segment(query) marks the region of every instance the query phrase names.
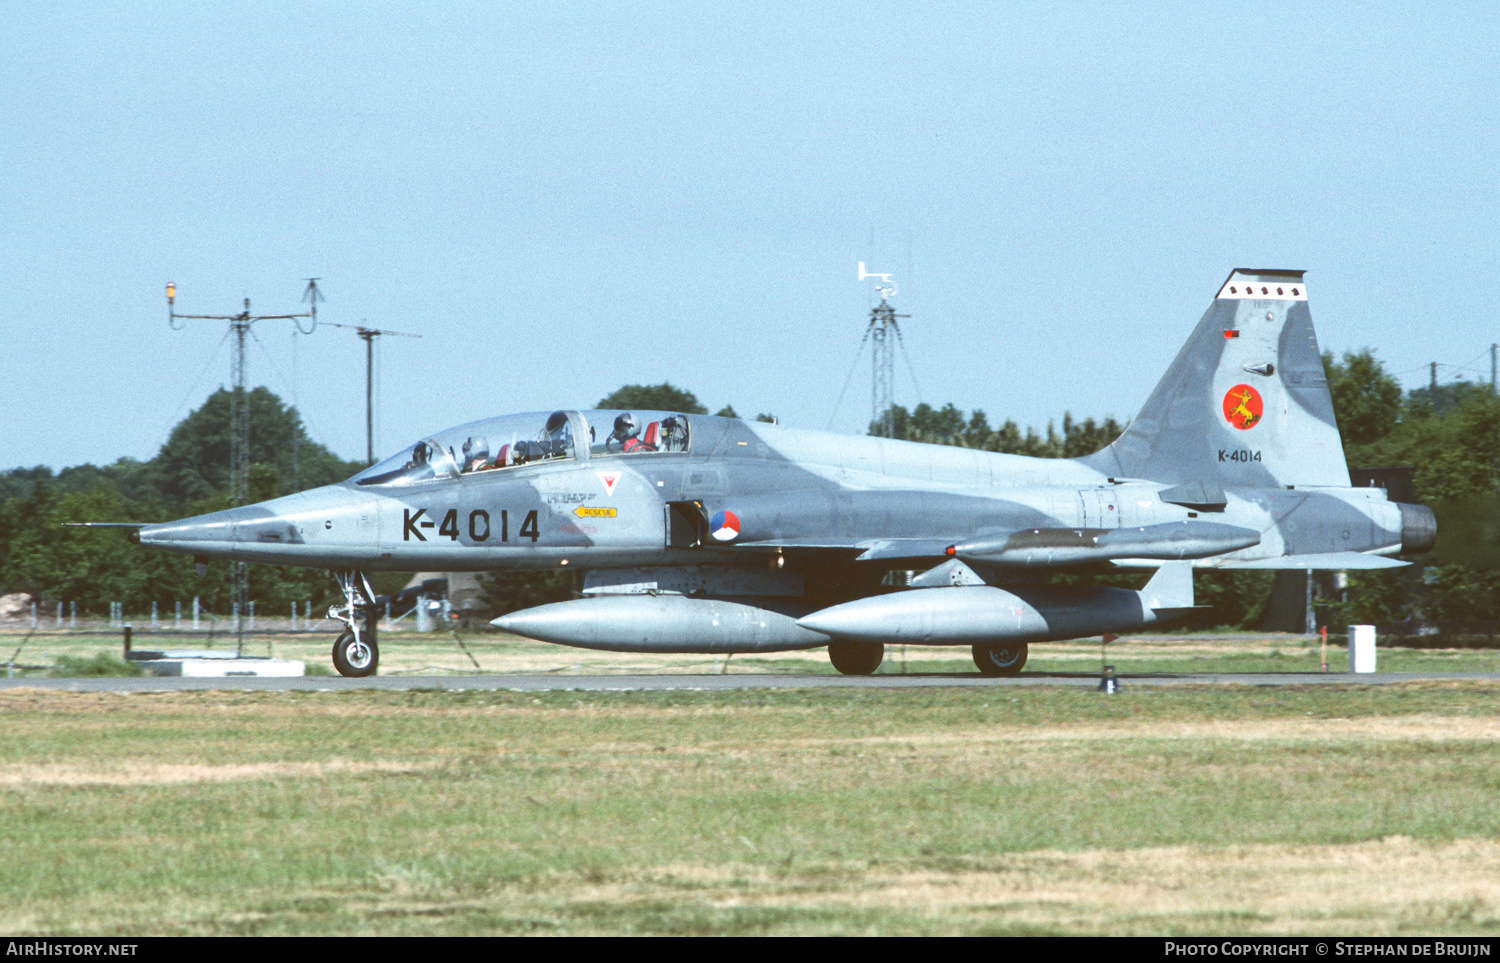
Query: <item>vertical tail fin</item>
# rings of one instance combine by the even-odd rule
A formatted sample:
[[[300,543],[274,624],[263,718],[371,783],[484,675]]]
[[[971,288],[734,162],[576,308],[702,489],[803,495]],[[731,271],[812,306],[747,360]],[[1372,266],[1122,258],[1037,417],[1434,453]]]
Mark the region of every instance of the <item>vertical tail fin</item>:
[[[1166,483],[1211,482],[1238,487],[1349,486],[1349,477],[1300,271],[1234,269],[1131,426],[1110,446],[1084,460],[1112,476],[1146,479]]]

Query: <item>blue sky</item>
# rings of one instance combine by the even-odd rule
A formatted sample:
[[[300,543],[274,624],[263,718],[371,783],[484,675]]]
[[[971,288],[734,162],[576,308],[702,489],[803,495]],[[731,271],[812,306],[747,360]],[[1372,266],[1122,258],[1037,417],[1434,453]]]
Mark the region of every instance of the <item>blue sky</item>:
[[[1320,342],[1336,352],[1370,346],[1410,388],[1438,375],[1486,380],[1497,323],[1472,305],[1500,281],[1496,13],[1481,5],[745,4],[448,4],[19,4],[0,23],[0,305],[0,467],[151,457],[174,425],[230,375],[222,325],[168,328],[163,286],[177,283],[179,311],[206,314],[297,311],[304,277],[323,277],[323,320],[421,333],[381,346],[377,456],[440,427],[510,411],[589,406],[620,384],[672,381],[710,406],[773,412],[790,426],[858,432],[870,415],[867,359],[836,410],[873,298],[855,263],[894,273],[915,382],[899,365],[897,401],[954,404],[1042,428],[1050,418],[1133,416],[1233,266],[1305,268]],[[288,321],[261,322],[247,359],[250,381],[296,399],[314,437],[348,459],[364,455],[362,343],[331,326],[294,341]]]

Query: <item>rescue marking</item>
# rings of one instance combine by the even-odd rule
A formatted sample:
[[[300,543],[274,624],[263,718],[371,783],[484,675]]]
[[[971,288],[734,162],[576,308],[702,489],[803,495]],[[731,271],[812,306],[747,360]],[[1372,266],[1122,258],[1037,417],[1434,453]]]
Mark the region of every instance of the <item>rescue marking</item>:
[[[599,518],[606,517],[617,517],[617,509],[613,507],[598,507],[580,506],[573,511],[575,515],[582,518],[587,517]]]

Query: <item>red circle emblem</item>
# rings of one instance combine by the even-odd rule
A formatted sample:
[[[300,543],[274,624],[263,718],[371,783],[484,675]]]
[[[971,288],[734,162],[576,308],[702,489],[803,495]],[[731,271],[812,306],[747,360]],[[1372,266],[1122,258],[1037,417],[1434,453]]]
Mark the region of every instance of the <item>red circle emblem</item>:
[[[1258,392],[1251,385],[1239,384],[1229,390],[1223,398],[1223,413],[1227,421],[1237,429],[1246,430],[1258,424],[1261,419],[1263,411],[1263,401]]]

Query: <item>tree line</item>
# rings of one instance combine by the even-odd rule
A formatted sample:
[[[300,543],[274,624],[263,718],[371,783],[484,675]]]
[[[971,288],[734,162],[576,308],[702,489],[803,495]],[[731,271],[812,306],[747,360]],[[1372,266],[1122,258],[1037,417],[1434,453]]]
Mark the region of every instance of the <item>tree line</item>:
[[[27,593],[49,614],[59,602],[77,603],[80,616],[106,614],[111,602],[121,602],[127,612],[148,613],[154,601],[166,612],[197,597],[208,611],[226,612],[229,604],[228,562],[211,562],[209,576],[198,578],[188,555],[139,549],[117,531],[68,527],[64,523],[93,521],[160,522],[229,508],[230,392],[220,388],[174,428],[156,456],[146,462],[125,457],[105,467],[86,464],[55,472],[49,467],[16,468],[0,474],[0,594]],[[345,461],[308,437],[298,413],[263,386],[247,393],[251,427],[247,486],[250,500],[257,501],[342,480],[364,467],[362,462]],[[330,592],[326,572],[252,564],[249,569],[250,595],[264,616],[289,615],[291,603],[311,600],[326,608]]]

